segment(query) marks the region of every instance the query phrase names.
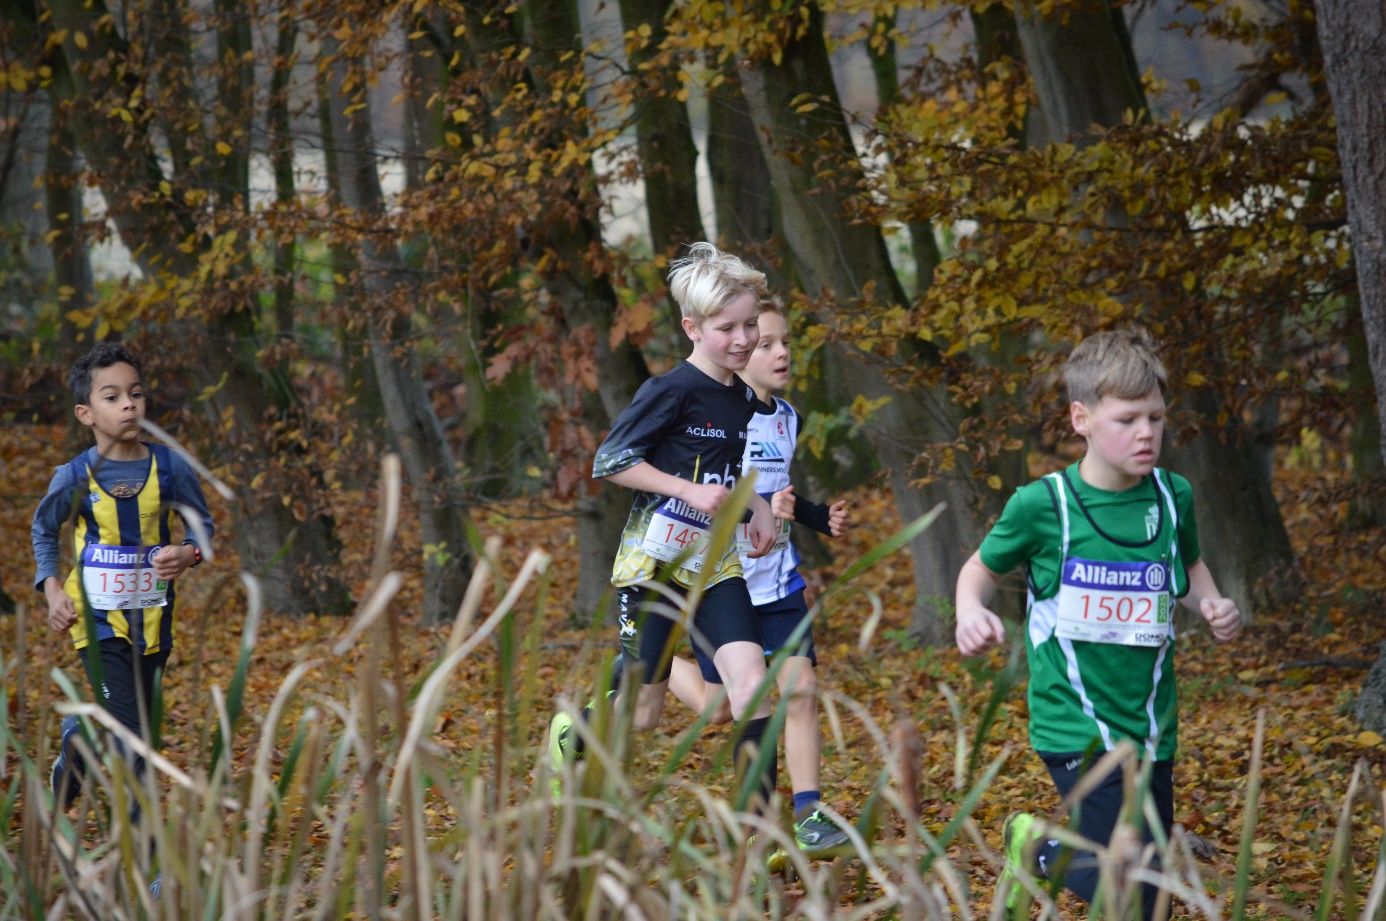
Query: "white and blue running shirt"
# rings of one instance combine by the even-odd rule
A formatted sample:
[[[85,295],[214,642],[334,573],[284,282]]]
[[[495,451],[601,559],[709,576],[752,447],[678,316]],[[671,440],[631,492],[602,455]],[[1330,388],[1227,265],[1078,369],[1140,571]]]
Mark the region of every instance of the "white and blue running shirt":
[[[770,414],[754,413],[748,426],[746,448],[742,470],[756,469],[757,473],[755,484],[757,492],[768,500],[772,494],[790,485],[790,465],[796,446],[801,417],[784,399],[773,397],[774,412]],[[742,556],[742,566],[753,604],[762,605],[777,601],[804,587],[805,583],[797,568],[800,562],[799,555],[792,542],[783,550],[755,559]]]

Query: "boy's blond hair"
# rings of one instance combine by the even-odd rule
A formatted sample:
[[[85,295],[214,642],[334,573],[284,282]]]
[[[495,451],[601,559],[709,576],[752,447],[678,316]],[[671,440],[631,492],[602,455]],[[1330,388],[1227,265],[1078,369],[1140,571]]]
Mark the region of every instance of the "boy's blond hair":
[[[765,274],[753,268],[739,257],[720,251],[710,243],[698,242],[690,246],[688,255],[673,261],[668,278],[671,295],[681,308],[682,316],[699,323],[718,314],[732,301],[743,294],[750,293],[762,306],[768,301],[769,295]]]
[[[1139,326],[1097,333],[1085,339],[1074,348],[1062,372],[1070,403],[1082,403],[1091,408],[1104,397],[1128,400],[1139,399],[1158,389],[1162,396],[1167,393],[1168,383],[1166,370],[1158,355],[1159,346],[1147,330]]]

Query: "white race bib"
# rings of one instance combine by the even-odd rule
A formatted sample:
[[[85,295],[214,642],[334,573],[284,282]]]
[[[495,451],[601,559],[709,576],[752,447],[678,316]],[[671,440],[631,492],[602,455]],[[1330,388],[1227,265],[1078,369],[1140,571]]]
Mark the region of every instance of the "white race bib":
[[[132,610],[166,606],[168,582],[157,578],[152,567],[152,558],[162,546],[122,546],[91,544],[85,547],[82,554],[82,578],[86,594],[91,607],[96,610]]]
[[[642,551],[650,556],[663,561],[670,561],[689,550],[694,551],[681,561],[681,567],[695,573],[703,568],[710,534],[712,518],[688,505],[681,500],[670,498],[655,510],[642,543]]]
[[[750,536],[749,522],[738,525],[736,533],[736,551],[743,556],[755,550]],[[790,540],[791,522],[787,520],[778,520],[779,530],[770,553],[776,553],[781,552],[789,546]]]
[[[1169,568],[1166,562],[1105,562],[1070,557],[1065,560],[1057,601],[1058,613],[1056,636],[1066,639],[1129,646],[1158,647],[1169,639],[1171,598],[1169,591]]]

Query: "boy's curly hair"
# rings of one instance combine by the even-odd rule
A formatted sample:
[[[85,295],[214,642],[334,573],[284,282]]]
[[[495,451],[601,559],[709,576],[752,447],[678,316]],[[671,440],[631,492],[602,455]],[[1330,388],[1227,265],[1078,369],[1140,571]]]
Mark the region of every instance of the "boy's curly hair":
[[[1093,406],[1103,397],[1130,400],[1139,399],[1158,389],[1163,396],[1168,392],[1167,372],[1159,356],[1159,345],[1146,329],[1139,327],[1129,327],[1117,330],[1100,332],[1086,338],[1074,348],[1062,373],[1070,402]]]
[[[69,375],[69,386],[73,394],[75,405],[90,405],[92,380],[96,372],[119,363],[125,363],[133,367],[138,374],[142,374],[142,364],[140,359],[120,343],[100,343],[94,347],[74,364]]]

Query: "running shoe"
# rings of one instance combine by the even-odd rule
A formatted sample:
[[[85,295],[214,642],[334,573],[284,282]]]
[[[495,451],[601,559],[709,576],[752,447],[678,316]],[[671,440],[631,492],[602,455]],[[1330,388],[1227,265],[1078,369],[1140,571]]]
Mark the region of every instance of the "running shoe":
[[[70,808],[80,792],[83,763],[75,744],[81,730],[79,718],[75,715],[68,715],[62,720],[59,753],[52,766],[50,778],[50,785],[54,796],[62,809]]]
[[[577,761],[576,735],[573,726],[573,717],[565,711],[558,711],[551,720],[549,732],[549,765],[551,769],[551,788],[554,799],[562,795],[562,774],[564,765]]]
[[[795,824],[794,828],[796,841],[800,850],[810,854],[842,846],[850,843],[850,835],[818,810],[814,809]]]
[[[997,880],[997,891],[1005,890],[1007,911],[1015,911],[1028,897],[1028,892],[1018,879],[1022,872],[1033,875],[1029,868],[1033,867],[1033,843],[1039,836],[1036,817],[1030,813],[1014,812],[1007,817],[1003,826],[1003,852],[1005,861],[1002,871]]]

